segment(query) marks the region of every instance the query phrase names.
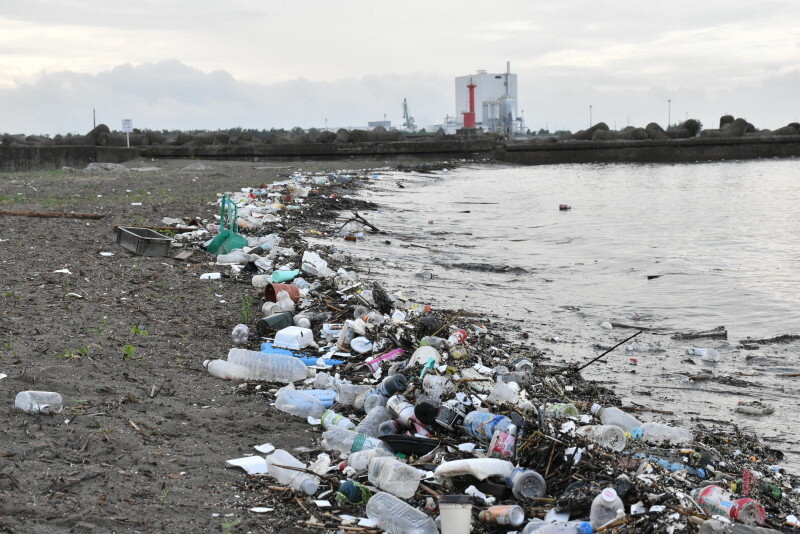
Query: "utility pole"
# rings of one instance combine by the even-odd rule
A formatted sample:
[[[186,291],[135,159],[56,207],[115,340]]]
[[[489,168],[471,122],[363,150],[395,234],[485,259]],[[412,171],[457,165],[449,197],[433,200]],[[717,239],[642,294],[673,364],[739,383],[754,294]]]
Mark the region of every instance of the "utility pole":
[[[669,130],[671,122],[671,99],[668,99],[668,115],[667,130]]]
[[[593,126],[592,125],[592,104],[590,104],[589,107],[589,127]]]

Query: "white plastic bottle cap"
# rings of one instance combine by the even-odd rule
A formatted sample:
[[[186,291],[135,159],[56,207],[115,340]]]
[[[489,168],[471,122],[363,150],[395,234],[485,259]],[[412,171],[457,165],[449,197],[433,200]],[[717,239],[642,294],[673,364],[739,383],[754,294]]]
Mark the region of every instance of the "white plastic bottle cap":
[[[604,501],[609,502],[609,503],[614,501],[618,498],[616,491],[612,488],[605,488],[602,492],[601,494]]]

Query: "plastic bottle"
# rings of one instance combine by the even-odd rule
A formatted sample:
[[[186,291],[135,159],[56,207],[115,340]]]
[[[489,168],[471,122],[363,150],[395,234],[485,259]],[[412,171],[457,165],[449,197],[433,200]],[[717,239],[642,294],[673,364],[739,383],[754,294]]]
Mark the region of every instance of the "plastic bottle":
[[[455,387],[450,377],[431,374],[429,373],[423,378],[422,385],[423,391],[435,401],[439,401],[444,394],[454,391]]]
[[[572,521],[566,522],[544,523],[545,522],[532,521],[522,530],[522,534],[529,534],[534,532],[538,534],[592,534],[593,530],[592,525],[588,522]]]
[[[545,494],[546,488],[546,483],[543,477],[536,471],[515,467],[505,479],[507,486],[512,489],[512,493],[518,500],[533,499],[541,497]]]
[[[368,468],[371,460],[376,457],[394,457],[394,454],[382,448],[377,448],[368,450],[358,451],[350,454],[346,461],[340,462],[339,469],[343,471],[346,467],[350,467],[358,473],[365,472]]]
[[[506,416],[493,414],[488,412],[472,411],[465,416],[463,424],[464,430],[471,436],[489,441],[496,430],[504,431],[514,424],[512,420]]]
[[[324,428],[326,429],[333,426],[337,426],[349,430],[353,430],[357,427],[350,419],[331,410],[326,410],[321,417],[321,422]]]
[[[516,527],[522,524],[525,518],[524,510],[519,505],[499,505],[492,506],[478,514],[479,519],[488,523],[500,525],[506,525]]]
[[[383,362],[388,361],[394,360],[403,355],[406,351],[403,349],[398,348],[389,352],[366,361],[364,364],[372,372],[377,371],[381,366]]]
[[[635,427],[639,427],[643,424],[637,418],[618,408],[614,407],[603,407],[598,404],[594,404],[591,409],[591,413],[598,416],[603,424],[617,426],[628,432]]]
[[[590,514],[590,522],[592,527],[596,529],[614,520],[617,516],[619,511],[624,509],[624,505],[614,489],[612,488],[605,488],[596,496],[591,505]]]
[[[219,254],[216,258],[217,264],[222,265],[227,265],[244,264],[255,260],[258,258],[253,255],[245,253],[241,250],[235,250],[227,254]]]
[[[24,411],[30,413],[41,413],[45,414],[54,413],[60,413],[63,409],[63,400],[61,395],[55,392],[35,391],[22,391],[17,394],[15,400],[15,406]]]
[[[725,523],[714,519],[705,521],[700,527],[699,534],[779,534],[780,531],[769,528],[738,524]]]
[[[353,406],[358,396],[366,393],[371,390],[371,386],[367,385],[344,383],[338,383],[335,388],[337,394],[336,401],[343,406]]]
[[[275,382],[290,383],[307,378],[309,374],[308,367],[297,358],[290,356],[267,354],[260,352],[234,348],[229,351],[227,360],[230,364],[244,368],[247,376],[239,378]]]
[[[452,333],[448,338],[446,342],[448,346],[452,347],[453,346],[463,342],[467,338],[468,334],[465,330],[459,329]]]
[[[693,436],[691,432],[681,427],[674,427],[664,424],[651,422],[633,428],[629,431],[632,439],[641,440],[654,444],[660,444],[664,442],[668,442],[672,445],[682,445],[691,443],[693,440]]]
[[[233,342],[236,344],[242,344],[247,342],[249,335],[249,330],[246,324],[237,324],[233,329],[231,334]]]
[[[544,413],[545,417],[554,418],[561,418],[574,417],[576,418],[580,415],[577,409],[573,404],[567,403],[557,403],[555,404],[549,404],[545,406]]]
[[[378,437],[388,435],[394,435],[399,433],[404,430],[398,421],[392,420],[383,422],[379,427],[378,432]]]
[[[387,449],[386,445],[379,439],[368,436],[336,426],[332,426],[323,433],[323,440],[324,444],[327,448],[334,449],[342,453],[348,454],[354,452],[376,448],[380,448]]]
[[[381,489],[394,495],[401,498],[408,499],[412,497],[416,492],[422,477],[419,470],[400,461],[393,457],[382,457],[378,456],[370,460],[368,471],[368,478],[369,482]]]
[[[424,336],[420,341],[420,346],[428,345],[438,350],[443,350],[447,348],[446,343],[448,341],[443,338],[432,336]]]
[[[363,420],[355,427],[355,431],[368,436],[375,437],[379,437],[379,428],[381,424],[392,419],[392,415],[386,407],[381,406],[377,406],[367,413]]]
[[[438,530],[433,519],[422,511],[416,509],[400,499],[386,492],[378,492],[371,497],[366,507],[367,517],[377,522],[378,526],[388,534],[438,534]]]
[[[578,428],[576,431],[577,434],[602,446],[613,450],[617,452],[624,450],[626,443],[626,437],[625,432],[620,427],[613,425],[589,425]]]
[[[276,397],[275,406],[280,411],[300,417],[312,417],[319,420],[326,411],[324,404],[316,397],[289,387],[284,387],[279,390]]]
[[[388,398],[384,396],[371,392],[366,394],[366,396],[364,399],[363,409],[365,413],[369,413],[373,409],[379,406],[386,407],[388,400]]]
[[[277,466],[284,466],[301,468],[305,469],[306,465],[297,459],[288,452],[282,449],[278,449],[265,458],[268,466],[269,475],[277,479],[279,483],[286,485],[294,489],[303,491],[310,496],[317,492],[318,486],[316,479],[311,475],[302,471],[291,470],[282,468]]]
[[[762,524],[766,521],[766,513],[764,507],[752,498],[744,498],[734,499],[729,492],[719,486],[712,485],[695,489],[692,493],[692,497],[699,506],[709,515],[719,515],[747,525]]]

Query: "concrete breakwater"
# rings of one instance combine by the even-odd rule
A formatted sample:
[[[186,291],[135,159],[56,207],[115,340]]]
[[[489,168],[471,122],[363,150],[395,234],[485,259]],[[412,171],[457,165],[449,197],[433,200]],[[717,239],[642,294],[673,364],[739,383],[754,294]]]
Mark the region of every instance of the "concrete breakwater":
[[[5,135],[0,146],[0,171],[9,172],[84,166],[92,162],[117,163],[141,157],[162,158],[195,158],[228,160],[333,159],[355,157],[399,157],[406,156],[431,158],[490,158],[511,163],[529,165],[601,162],[669,163],[746,159],[800,157],[800,125],[793,123],[776,130],[757,130],[744,119],[721,118],[720,128],[699,131],[689,120],[684,127],[666,132],[653,122],[644,128],[628,128],[613,132],[602,122],[586,130],[559,137],[510,138],[502,135],[484,133],[480,130],[463,131],[459,134],[407,137],[399,132],[391,132],[379,127],[371,131],[353,130],[325,131],[315,137],[308,134],[297,136],[271,134],[263,140],[246,133],[235,135],[224,132],[176,135],[169,137],[156,132],[134,132],[130,137],[130,148],[125,134],[110,131],[105,125],[98,126],[85,135],[53,138]]]

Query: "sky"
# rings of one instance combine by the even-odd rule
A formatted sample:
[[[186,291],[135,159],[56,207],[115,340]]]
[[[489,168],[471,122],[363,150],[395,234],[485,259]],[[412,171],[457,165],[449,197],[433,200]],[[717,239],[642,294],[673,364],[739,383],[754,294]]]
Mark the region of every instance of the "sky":
[[[509,60],[518,80],[518,106],[528,128],[578,131],[603,120],[612,129],[696,118],[707,128],[717,127],[722,114],[743,117],[760,129],[775,129],[800,119],[800,2],[793,0],[675,0],[668,2],[621,0],[507,0],[503,2],[436,0],[379,1],[167,0],[0,0],[0,133],[46,135],[89,132],[96,122],[120,131],[122,119],[131,119],[136,129],[312,128],[365,127],[368,121],[388,120],[401,125],[403,98],[419,126],[428,128],[456,114],[454,77],[485,71],[503,73]]]

